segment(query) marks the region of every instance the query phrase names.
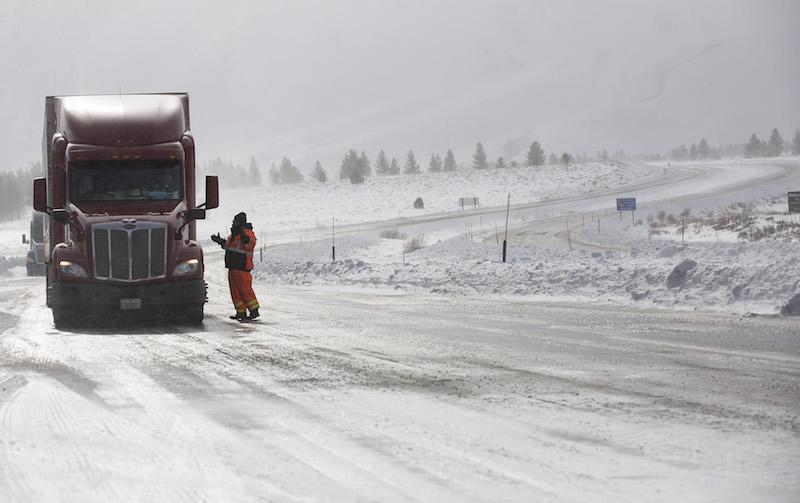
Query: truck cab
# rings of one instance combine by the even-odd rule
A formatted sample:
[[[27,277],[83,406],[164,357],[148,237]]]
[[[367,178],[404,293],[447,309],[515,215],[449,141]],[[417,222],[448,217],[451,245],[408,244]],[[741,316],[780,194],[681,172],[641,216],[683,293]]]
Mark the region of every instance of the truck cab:
[[[46,177],[34,180],[34,209],[46,215],[44,230],[44,259],[46,263],[47,304],[52,310],[56,327],[86,318],[136,314],[149,317],[181,318],[194,323],[202,322],[206,291],[202,249],[196,241],[195,222],[218,205],[218,185],[216,176],[206,176],[206,202],[198,206],[195,200],[195,142],[190,130],[188,95],[184,93],[82,96],[52,96],[46,98],[43,143],[43,163]]]

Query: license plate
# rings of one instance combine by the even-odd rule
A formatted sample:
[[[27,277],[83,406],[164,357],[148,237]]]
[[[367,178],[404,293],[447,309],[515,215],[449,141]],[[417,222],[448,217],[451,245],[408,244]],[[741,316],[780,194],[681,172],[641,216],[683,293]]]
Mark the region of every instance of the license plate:
[[[132,298],[130,299],[120,299],[120,310],[136,310],[141,309],[141,298]]]

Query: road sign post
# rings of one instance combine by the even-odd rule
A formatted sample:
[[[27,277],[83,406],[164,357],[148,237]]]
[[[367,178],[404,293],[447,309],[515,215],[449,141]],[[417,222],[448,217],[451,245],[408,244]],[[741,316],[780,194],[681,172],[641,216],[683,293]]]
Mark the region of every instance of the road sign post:
[[[636,224],[635,223],[636,198],[632,197],[627,198],[616,198],[616,208],[620,216],[620,221],[622,218],[622,211],[631,211],[632,217],[632,224]]]

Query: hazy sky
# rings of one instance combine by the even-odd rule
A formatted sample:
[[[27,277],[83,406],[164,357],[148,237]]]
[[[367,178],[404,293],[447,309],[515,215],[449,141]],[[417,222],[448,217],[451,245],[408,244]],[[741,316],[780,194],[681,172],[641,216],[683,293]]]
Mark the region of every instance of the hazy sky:
[[[3,0],[0,4],[0,55],[3,71],[3,91],[0,95],[0,127],[5,141],[0,153],[0,167],[17,167],[39,157],[44,95],[52,94],[187,91],[191,94],[192,122],[200,159],[217,156],[245,161],[253,154],[263,165],[288,155],[306,171],[317,157],[334,173],[346,148],[365,149],[373,159],[380,147],[402,162],[410,147],[424,163],[431,153],[454,148],[460,162],[467,162],[476,141],[483,141],[490,157],[517,155],[535,138],[548,150],[592,152],[601,148],[651,152],[706,137],[712,142],[743,141],[754,131],[763,137],[775,126],[788,138],[800,124],[800,0],[711,0],[707,1],[583,0],[472,1],[458,0],[180,1],[85,1]]]

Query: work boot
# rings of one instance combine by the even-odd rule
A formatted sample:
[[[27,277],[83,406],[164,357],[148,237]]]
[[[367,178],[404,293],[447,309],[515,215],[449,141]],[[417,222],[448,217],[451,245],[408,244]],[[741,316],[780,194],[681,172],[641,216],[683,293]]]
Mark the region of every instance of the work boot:
[[[246,313],[245,312],[239,313],[238,311],[235,315],[231,315],[230,318],[231,319],[239,321],[247,319]]]
[[[255,309],[251,310],[249,316],[247,317],[251,320],[253,320],[259,317],[260,316],[258,307],[257,309],[256,307]]]

